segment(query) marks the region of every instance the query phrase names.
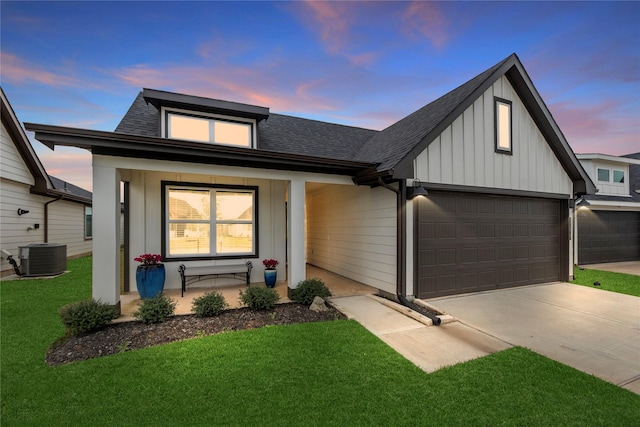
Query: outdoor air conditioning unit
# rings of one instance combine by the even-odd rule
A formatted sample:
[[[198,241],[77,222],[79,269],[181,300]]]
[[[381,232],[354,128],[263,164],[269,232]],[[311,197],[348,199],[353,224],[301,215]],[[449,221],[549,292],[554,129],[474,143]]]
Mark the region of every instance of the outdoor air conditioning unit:
[[[66,270],[66,262],[67,258],[66,253],[67,248],[66,245],[51,243],[44,243],[42,244],[31,244],[27,246],[19,247],[19,257],[21,261],[22,272],[26,276],[45,276],[61,274]]]

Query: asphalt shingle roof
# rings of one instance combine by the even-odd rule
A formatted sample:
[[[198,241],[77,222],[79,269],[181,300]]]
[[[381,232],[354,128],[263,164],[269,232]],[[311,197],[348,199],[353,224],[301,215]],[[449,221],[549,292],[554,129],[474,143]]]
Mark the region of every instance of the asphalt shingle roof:
[[[49,176],[54,189],[60,192],[63,192],[90,200],[92,199],[92,194],[91,192],[67,182],[53,176]]]
[[[153,137],[159,137],[160,121],[159,111],[152,105],[147,103],[143,97],[142,92],[140,92],[127,112],[118,125],[115,130],[116,133],[121,133]]]

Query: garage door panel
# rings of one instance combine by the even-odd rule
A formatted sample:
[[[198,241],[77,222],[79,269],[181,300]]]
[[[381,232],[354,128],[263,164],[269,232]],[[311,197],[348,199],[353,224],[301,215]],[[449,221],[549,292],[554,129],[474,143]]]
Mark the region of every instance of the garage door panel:
[[[616,262],[640,260],[640,212],[608,211],[594,211],[580,207],[577,212],[578,232],[578,262],[582,265],[597,263]]]
[[[424,298],[485,290],[558,280],[560,276],[559,243],[561,216],[560,202],[528,198],[459,193],[440,193],[434,191],[427,200],[419,201],[416,209],[418,261],[419,265],[416,272],[418,296]],[[428,234],[427,229],[435,231]]]

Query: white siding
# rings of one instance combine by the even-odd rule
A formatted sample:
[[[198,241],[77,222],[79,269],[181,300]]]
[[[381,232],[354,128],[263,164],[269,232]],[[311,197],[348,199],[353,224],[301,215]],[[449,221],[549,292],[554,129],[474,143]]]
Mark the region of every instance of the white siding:
[[[583,167],[598,189],[598,195],[630,196],[629,183],[629,169],[628,164],[608,161],[600,159],[596,159],[592,160],[580,160]],[[609,170],[609,182],[598,181],[598,175],[597,170],[600,168]],[[624,172],[624,183],[613,183],[613,171],[615,170]]]
[[[311,186],[307,194],[307,261],[312,264],[352,279],[392,293],[396,291],[396,194],[381,187],[373,189],[346,185]]]
[[[29,170],[24,162],[3,123],[1,124],[0,143],[0,176],[3,180],[6,179],[29,185],[33,185],[35,181]]]
[[[67,256],[70,257],[92,253],[92,240],[84,238],[84,211],[85,205],[61,200],[50,203],[48,209],[49,228],[48,237],[49,242],[63,244],[67,245]]]
[[[532,119],[524,105],[506,78],[502,77],[483,94],[431,143],[418,157],[416,163],[416,177],[424,182],[525,191],[572,195],[572,182]],[[494,148],[494,96],[512,101],[512,143],[513,155],[497,154]]]

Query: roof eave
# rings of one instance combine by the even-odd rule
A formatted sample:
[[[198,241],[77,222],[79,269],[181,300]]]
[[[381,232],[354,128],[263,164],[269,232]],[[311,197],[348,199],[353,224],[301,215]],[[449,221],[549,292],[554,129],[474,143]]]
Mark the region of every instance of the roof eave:
[[[35,138],[52,149],[56,146],[71,146],[86,149],[98,154],[115,156],[201,163],[283,170],[305,171],[332,174],[355,176],[359,171],[375,167],[373,163],[324,158],[246,148],[210,145],[195,142],[91,130],[37,124],[25,123],[27,129],[35,132]]]

